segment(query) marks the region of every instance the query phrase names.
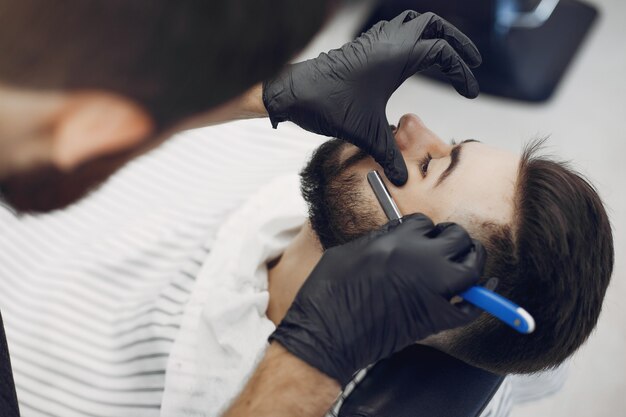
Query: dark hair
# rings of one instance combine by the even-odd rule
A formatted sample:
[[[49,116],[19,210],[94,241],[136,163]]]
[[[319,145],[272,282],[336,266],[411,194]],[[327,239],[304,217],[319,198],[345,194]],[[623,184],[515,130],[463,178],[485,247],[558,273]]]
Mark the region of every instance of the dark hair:
[[[486,224],[482,241],[486,247],[488,255],[484,278],[495,276],[500,279],[497,292],[526,308],[536,321],[536,330],[531,334],[523,336],[486,314],[467,327],[453,332],[447,351],[471,364],[500,374],[515,373],[530,373],[555,367],[561,363],[586,341],[596,324],[613,268],[614,254],[611,226],[602,202],[593,186],[565,163],[537,155],[543,141],[535,141],[526,147],[521,158],[516,189],[515,218],[512,227]]]
[[[61,90],[86,89],[102,89],[124,95],[147,108],[160,128],[167,127],[185,117],[207,110],[236,96],[258,82],[272,76],[300,49],[307,43],[326,18],[331,1],[287,0],[224,0],[218,1],[196,0],[60,0],[45,2],[34,0],[0,0],[0,82],[19,87]]]

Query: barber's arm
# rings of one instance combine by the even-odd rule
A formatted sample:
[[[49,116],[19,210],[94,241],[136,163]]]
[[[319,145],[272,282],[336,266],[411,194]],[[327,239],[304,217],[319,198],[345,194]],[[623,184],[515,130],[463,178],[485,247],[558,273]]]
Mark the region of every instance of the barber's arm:
[[[416,341],[443,330],[465,325],[478,316],[479,310],[461,308],[450,303],[451,298],[477,282],[484,264],[484,251],[480,243],[472,240],[464,229],[453,223],[434,225],[424,214],[404,217],[403,223],[391,222],[380,229],[345,245],[327,250],[300,290],[285,317],[270,338],[271,346],[261,365],[225,417],[298,415],[304,417],[320,417],[326,412],[342,386],[346,385],[357,371],[398,351]]]
[[[265,356],[249,382],[234,404],[224,417],[247,417],[251,416],[262,417],[319,417],[324,415],[329,409],[340,392],[340,386],[338,382],[292,354],[279,344],[275,342],[270,345]]]

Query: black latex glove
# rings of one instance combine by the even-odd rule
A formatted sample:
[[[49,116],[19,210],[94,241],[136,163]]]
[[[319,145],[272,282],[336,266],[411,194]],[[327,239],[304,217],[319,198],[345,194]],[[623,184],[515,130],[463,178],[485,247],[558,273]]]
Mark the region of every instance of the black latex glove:
[[[312,132],[349,141],[369,153],[384,169],[386,176],[397,186],[403,185],[408,177],[406,166],[396,144],[385,113],[388,100],[397,88],[410,76],[434,66],[439,67],[459,93],[468,98],[475,98],[479,92],[478,84],[469,68],[480,65],[481,57],[475,45],[462,33],[452,25],[433,13],[420,14],[413,11],[406,11],[390,21],[381,21],[357,39],[338,49],[322,54],[314,59],[291,65],[278,77],[263,84],[263,100],[274,128],[282,121],[291,121]]]
[[[278,342],[296,356],[345,385],[356,371],[413,343],[437,332],[467,324],[481,314],[478,309],[459,308],[448,300],[476,283],[482,271],[485,255],[480,243],[471,239],[465,230],[458,225],[450,223],[434,226],[428,217],[418,214],[405,217],[401,225],[396,221],[390,222],[381,229],[347,244],[327,250],[300,290],[286,315],[270,339]]]

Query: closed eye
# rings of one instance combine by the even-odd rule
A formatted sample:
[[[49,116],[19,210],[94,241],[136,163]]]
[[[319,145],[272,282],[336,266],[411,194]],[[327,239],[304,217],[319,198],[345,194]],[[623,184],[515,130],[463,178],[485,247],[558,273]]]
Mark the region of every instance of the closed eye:
[[[426,156],[419,161],[419,169],[421,174],[423,178],[426,176],[428,169],[429,164],[432,159],[432,156],[428,153]]]

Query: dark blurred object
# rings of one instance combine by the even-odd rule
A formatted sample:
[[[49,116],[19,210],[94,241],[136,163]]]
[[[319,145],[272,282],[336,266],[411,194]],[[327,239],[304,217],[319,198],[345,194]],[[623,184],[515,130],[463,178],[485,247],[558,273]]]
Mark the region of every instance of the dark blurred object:
[[[478,417],[489,402],[501,384],[504,378],[469,365],[444,353],[422,345],[412,345],[387,359],[380,361],[370,370],[365,378],[346,399],[339,412],[339,417],[413,417],[417,416],[428,417]]]
[[[0,317],[0,416],[5,417],[19,417],[19,412],[18,405],[12,372],[10,359],[1,314]]]
[[[598,14],[596,8],[575,0],[388,0],[383,0],[378,3],[362,30],[366,30],[380,20],[388,20],[407,9],[423,12],[432,11],[454,24],[474,41],[483,56],[483,64],[473,71],[479,81],[481,92],[526,101],[540,102],[549,99]],[[421,74],[437,79],[444,80],[440,72],[432,70]]]

